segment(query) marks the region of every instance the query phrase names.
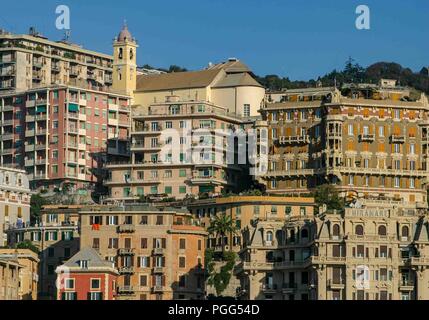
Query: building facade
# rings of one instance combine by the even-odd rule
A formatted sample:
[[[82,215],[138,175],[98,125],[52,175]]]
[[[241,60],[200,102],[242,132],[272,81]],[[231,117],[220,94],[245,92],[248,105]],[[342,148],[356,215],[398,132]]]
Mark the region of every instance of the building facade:
[[[116,285],[118,273],[111,262],[104,260],[98,255],[97,251],[91,248],[83,248],[67,262],[56,269],[57,277],[57,300],[114,300],[116,295]]]
[[[17,259],[13,259],[9,258],[6,259],[0,258],[0,300],[19,300],[20,282],[20,269],[23,267],[18,263]]]
[[[236,271],[240,278],[242,287],[238,292],[242,299],[310,300],[427,300],[429,292],[428,282],[429,270],[429,261],[427,257],[428,235],[427,214],[421,210],[383,206],[377,207],[346,208],[344,212],[324,212],[316,217],[297,217],[283,224],[271,221],[263,221],[245,231],[245,247],[241,253],[243,261]]]
[[[6,245],[7,241],[7,235],[5,231],[12,227],[22,227],[30,223],[30,205],[31,191],[30,191],[28,178],[25,171],[3,167],[0,167],[0,246]]]
[[[102,210],[97,209],[81,211],[81,247],[90,247],[98,251],[102,258],[114,263],[119,272],[117,284],[117,299],[124,300],[158,300],[181,299],[202,299],[204,295],[204,265],[205,239],[206,233],[203,228],[193,225],[191,215],[185,210],[166,208],[162,209],[143,205],[128,205],[124,207],[111,206]]]
[[[19,281],[18,300],[38,300],[38,281],[39,277],[38,272],[38,266],[40,261],[38,257],[38,254],[28,249],[0,249],[0,260],[11,260],[16,262],[20,265],[19,272]]]
[[[69,206],[54,205],[44,207],[41,214],[40,222],[20,227],[16,226],[8,230],[8,243],[10,247],[15,247],[17,244],[26,240],[30,241],[38,248],[40,261],[38,270],[39,280],[39,285],[38,290],[40,299],[56,299],[56,268],[62,264],[79,251],[80,246],[79,229],[79,211],[86,207],[84,206]]]
[[[207,247],[218,251],[222,249],[222,241],[225,250],[231,250],[238,253],[242,250],[243,241],[241,231],[252,225],[255,221],[271,219],[278,221],[285,221],[291,216],[305,215],[313,216],[315,204],[313,198],[307,197],[291,197],[269,196],[232,196],[192,201],[187,206],[195,218],[199,220],[201,226],[208,228],[214,216],[224,214],[231,217],[236,226],[237,232],[233,234],[226,235],[225,239],[215,235],[209,235],[207,243]]]
[[[49,40],[32,29],[28,35],[15,35],[0,29],[0,91],[24,91],[54,85],[90,86],[91,88],[105,90],[109,89],[113,83],[113,56],[87,50],[77,45],[62,41],[58,42]]]
[[[281,98],[281,102],[267,103],[261,111],[269,129],[270,150],[268,173],[264,175],[262,180],[266,184],[268,193],[305,193],[319,185],[327,183],[336,185],[341,195],[350,199],[363,198],[374,202],[388,200],[399,205],[411,207],[426,207],[427,156],[427,132],[428,102],[424,93],[418,98],[413,98],[409,89],[393,86],[392,81],[385,80],[379,85],[347,85],[340,91],[334,88],[320,88],[286,91]]]

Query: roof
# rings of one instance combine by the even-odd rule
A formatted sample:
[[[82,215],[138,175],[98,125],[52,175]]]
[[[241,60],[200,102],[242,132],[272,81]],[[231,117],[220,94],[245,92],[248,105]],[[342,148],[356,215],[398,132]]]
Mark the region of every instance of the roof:
[[[80,261],[88,261],[88,269],[109,269],[114,270],[112,263],[107,261],[103,260],[95,249],[88,247],[82,249],[65,263],[60,267],[73,268],[80,268]]]
[[[213,65],[208,68],[209,70],[216,69],[222,69],[226,71],[224,72],[231,73],[251,73],[251,69],[248,66],[237,59],[230,59],[230,60],[226,62]]]
[[[224,78],[214,85],[214,88],[230,87],[243,86],[254,86],[263,88],[263,86],[257,82],[254,78],[247,73],[234,73],[232,74],[227,74]]]
[[[182,72],[154,75],[141,75],[137,77],[137,87],[136,91],[155,91],[179,89],[196,88],[202,88],[210,85],[221,71],[221,69],[210,69],[212,70],[207,70],[187,72]]]
[[[128,29],[127,25],[125,24],[122,29],[117,38],[117,40],[118,42],[133,41],[132,35],[131,34]]]

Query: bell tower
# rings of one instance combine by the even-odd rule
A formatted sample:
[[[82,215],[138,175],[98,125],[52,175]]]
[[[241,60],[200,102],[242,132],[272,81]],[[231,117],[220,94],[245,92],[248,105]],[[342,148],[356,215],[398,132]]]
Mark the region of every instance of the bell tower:
[[[113,59],[113,81],[112,90],[132,96],[136,89],[137,71],[137,64],[136,55],[138,46],[136,40],[134,39],[129,31],[126,23],[125,22],[122,30],[114,41],[113,46],[114,50]]]

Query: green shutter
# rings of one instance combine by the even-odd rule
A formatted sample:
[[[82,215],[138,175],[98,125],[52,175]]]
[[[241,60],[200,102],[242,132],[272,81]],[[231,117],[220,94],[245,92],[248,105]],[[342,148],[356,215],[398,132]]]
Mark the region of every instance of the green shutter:
[[[45,232],[45,241],[48,241],[49,240],[49,236],[48,232]]]

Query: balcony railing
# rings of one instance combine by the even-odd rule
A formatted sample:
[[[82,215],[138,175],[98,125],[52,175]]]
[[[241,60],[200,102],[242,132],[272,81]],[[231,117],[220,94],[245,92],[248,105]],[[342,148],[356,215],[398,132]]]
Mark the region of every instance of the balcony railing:
[[[133,233],[137,230],[135,230],[135,226],[130,224],[126,224],[122,225],[119,225],[118,228],[118,232],[121,233]]]
[[[279,137],[279,140],[278,140],[280,144],[291,144],[302,143],[306,143],[306,144],[310,143],[310,137],[307,135],[303,135],[301,136],[283,136]]]
[[[375,134],[363,134],[359,136],[359,140],[362,142],[371,142],[375,141]]]
[[[121,295],[128,294],[132,294],[136,291],[135,290],[133,286],[119,286],[117,289],[117,293]]]
[[[134,272],[135,272],[133,267],[120,267],[119,269],[119,273],[122,275],[127,275],[134,274]]]
[[[390,138],[390,142],[393,143],[401,143],[401,144],[405,143],[405,136],[401,135],[392,135]]]
[[[134,251],[134,249],[130,248],[122,248],[118,250],[118,253],[120,256],[124,256],[131,255],[131,256],[135,254]]]

